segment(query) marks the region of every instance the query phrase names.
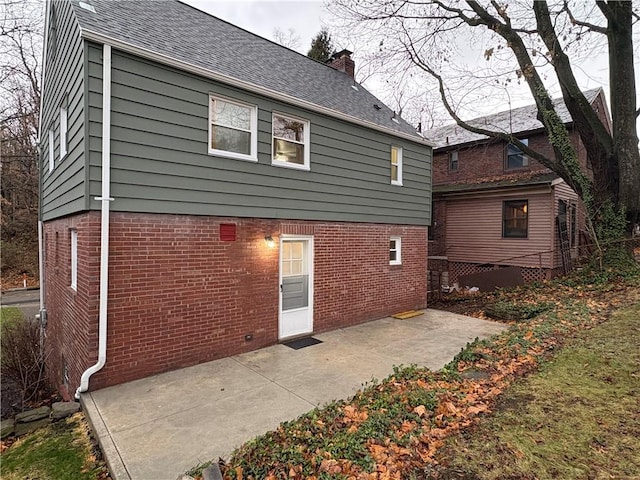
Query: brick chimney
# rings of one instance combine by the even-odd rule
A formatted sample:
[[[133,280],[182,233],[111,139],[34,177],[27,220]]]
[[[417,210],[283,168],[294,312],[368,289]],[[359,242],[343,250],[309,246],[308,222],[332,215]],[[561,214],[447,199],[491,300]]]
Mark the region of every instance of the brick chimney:
[[[354,79],[355,64],[351,57],[352,52],[346,49],[335,53],[334,53],[328,62],[329,66],[335,69],[345,73]]]

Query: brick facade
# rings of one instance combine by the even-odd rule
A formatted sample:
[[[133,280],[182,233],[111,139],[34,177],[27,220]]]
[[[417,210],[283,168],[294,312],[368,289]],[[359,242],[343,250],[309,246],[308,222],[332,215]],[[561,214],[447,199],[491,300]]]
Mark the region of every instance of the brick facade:
[[[314,333],[364,322],[400,311],[426,307],[427,240],[425,227],[232,218],[128,213],[111,213],[107,361],[105,367],[91,378],[91,390],[275,344],[278,340],[279,267],[278,237],[283,233],[314,235]],[[47,257],[46,304],[49,314],[47,330],[52,377],[58,384],[62,382],[64,362],[68,365],[68,388],[71,392],[77,388],[82,371],[97,360],[100,219],[97,211],[45,223]],[[78,285],[76,293],[70,287],[70,228],[78,230]],[[389,236],[402,236],[402,265],[389,265]],[[220,223],[236,225],[236,241],[220,241]],[[276,240],[276,248],[269,248],[263,238],[269,234]],[[244,340],[250,333],[252,340]]]

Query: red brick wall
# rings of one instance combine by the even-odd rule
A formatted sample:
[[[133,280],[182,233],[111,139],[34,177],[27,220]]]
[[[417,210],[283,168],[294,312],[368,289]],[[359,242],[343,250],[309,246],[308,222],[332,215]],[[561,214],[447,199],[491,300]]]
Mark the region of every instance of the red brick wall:
[[[44,226],[45,256],[45,290],[47,314],[46,340],[49,378],[53,385],[58,385],[63,393],[73,395],[82,372],[91,364],[97,360],[97,320],[98,312],[100,223],[99,213],[93,213],[46,222]],[[78,263],[77,292],[71,288],[71,229],[76,229],[78,233]],[[63,385],[64,368],[65,362],[68,369],[68,375],[71,380],[70,385]]]
[[[314,331],[318,332],[379,318],[399,311],[426,307],[426,228],[367,224],[351,224],[167,215],[113,213],[111,217],[107,362],[103,370],[92,377],[91,390],[273,344],[278,341],[279,248],[268,248],[263,238],[270,234],[277,240],[281,233],[314,235]],[[76,388],[82,371],[96,361],[99,248],[99,218],[93,213],[47,223],[46,230],[63,229],[70,222],[91,224],[92,231],[78,228],[79,248],[90,247],[82,256],[92,261],[90,270],[78,277],[78,292],[93,292],[93,298],[76,296],[73,313],[61,291],[70,289],[65,276],[48,276],[47,306],[51,317],[49,326],[56,352],[71,350],[78,352],[73,364],[80,365],[71,374],[71,387]],[[402,266],[389,266],[388,240],[391,235],[402,235]],[[237,239],[232,242],[220,241],[219,223],[236,223]],[[64,318],[77,317],[79,333],[70,337],[58,334]],[[245,334],[251,334],[254,340],[244,341]],[[84,302],[92,308],[79,308]]]

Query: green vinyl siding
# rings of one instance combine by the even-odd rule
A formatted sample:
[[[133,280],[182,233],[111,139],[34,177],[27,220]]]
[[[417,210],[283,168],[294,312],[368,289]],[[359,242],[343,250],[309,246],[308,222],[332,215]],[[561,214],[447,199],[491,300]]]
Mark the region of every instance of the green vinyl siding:
[[[80,31],[69,2],[63,1],[54,1],[52,6],[56,22],[49,21],[49,26],[55,25],[55,32],[48,31],[49,42],[46,54],[45,77],[43,87],[43,102],[40,138],[41,146],[40,162],[41,180],[41,214],[44,221],[76,212],[85,208],[86,184],[85,158],[84,81],[84,64],[85,60],[84,43],[80,37]],[[60,107],[67,105],[67,155],[60,160]],[[55,169],[49,173],[49,148],[48,133],[51,128],[54,133],[54,147]]]
[[[252,94],[123,53],[114,49],[112,57],[111,142],[111,195],[114,199],[110,206],[115,211],[208,215],[426,225],[430,222],[431,149],[425,145],[408,141]],[[258,106],[258,163],[208,155],[208,118],[209,92]],[[101,165],[102,49],[89,43],[87,69],[88,97],[89,207],[96,210],[101,206],[93,198],[100,195]],[[310,172],[271,165],[271,123],[273,111],[310,120]],[[390,185],[390,149],[392,144],[403,147],[403,187]]]

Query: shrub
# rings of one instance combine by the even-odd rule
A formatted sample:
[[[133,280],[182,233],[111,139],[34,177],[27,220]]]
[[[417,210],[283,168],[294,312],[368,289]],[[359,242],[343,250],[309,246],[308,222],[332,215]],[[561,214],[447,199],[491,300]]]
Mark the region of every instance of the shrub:
[[[11,322],[3,322],[1,329],[1,346],[0,371],[4,380],[11,380],[17,385],[21,392],[21,409],[28,403],[42,400],[49,392],[45,371],[44,339],[41,340],[40,326],[35,321],[27,320],[23,317]]]

